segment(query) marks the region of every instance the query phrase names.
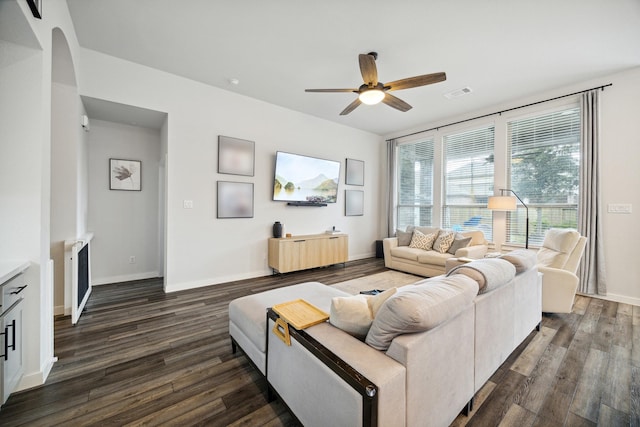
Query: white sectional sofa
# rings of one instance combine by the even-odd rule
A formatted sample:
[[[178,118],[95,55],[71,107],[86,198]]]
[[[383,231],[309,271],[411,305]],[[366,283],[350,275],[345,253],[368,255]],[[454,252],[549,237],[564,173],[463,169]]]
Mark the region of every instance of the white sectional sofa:
[[[333,297],[350,295],[333,287],[313,282],[278,289],[237,299],[230,304],[230,332],[234,345],[238,344],[266,377],[270,388],[278,394],[298,419],[306,426],[351,426],[362,425],[395,426],[448,426],[472,401],[474,395],[520,343],[541,323],[541,282],[535,263],[526,260],[518,266],[502,269],[508,273],[492,277],[476,270],[484,264],[504,266],[505,260],[478,260],[452,270],[448,275],[422,280],[406,286],[382,304],[365,342],[326,322],[313,326],[293,335],[290,347],[270,332],[275,322],[265,315],[267,307],[301,297],[329,313]],[[439,318],[424,332],[402,333],[392,338],[387,350],[379,350],[368,344],[371,330],[385,328],[384,323],[376,324],[384,309],[395,317],[399,307],[405,307],[412,294],[420,295],[426,289],[433,301],[427,312]],[[470,288],[477,289],[485,278],[486,292],[466,300]],[[459,306],[452,308],[451,301],[461,302]]]
[[[383,239],[383,247],[385,267],[425,277],[437,276],[445,273],[445,263],[448,258],[461,257],[476,259],[484,257],[488,249],[488,244],[481,230],[470,231],[457,233],[459,237],[471,238],[468,245],[455,250],[451,250],[441,253],[435,250],[427,250],[409,247],[410,236],[398,236]],[[439,233],[445,230],[433,227],[411,227],[405,232],[398,231],[398,235],[411,233],[416,229],[425,234]]]

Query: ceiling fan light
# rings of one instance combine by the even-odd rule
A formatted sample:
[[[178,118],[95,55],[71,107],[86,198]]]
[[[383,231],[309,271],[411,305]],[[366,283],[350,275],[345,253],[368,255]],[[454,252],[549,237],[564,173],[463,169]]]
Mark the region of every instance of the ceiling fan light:
[[[377,104],[383,100],[385,96],[384,91],[377,89],[371,89],[362,92],[359,94],[359,98],[362,103],[369,105],[373,105]]]

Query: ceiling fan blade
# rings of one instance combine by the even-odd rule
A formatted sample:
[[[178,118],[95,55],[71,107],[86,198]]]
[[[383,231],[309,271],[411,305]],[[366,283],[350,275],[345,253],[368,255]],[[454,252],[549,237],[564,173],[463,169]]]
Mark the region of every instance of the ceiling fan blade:
[[[395,81],[385,84],[385,89],[387,86],[389,91],[405,89],[427,85],[436,83],[441,82],[446,80],[446,73],[442,72],[438,72],[440,73],[435,73],[424,75],[407,78]]]
[[[361,105],[361,102],[359,98],[356,98],[353,102],[346,107],[340,114],[341,115],[347,115],[360,105]]]
[[[362,77],[365,84],[372,86],[374,86],[378,84],[377,68],[375,62],[375,57],[369,54],[359,54],[359,63]]]
[[[347,92],[353,92],[357,93],[359,89],[305,89],[305,92],[315,92],[326,93]]]
[[[403,112],[410,110],[412,106],[400,99],[388,93],[386,93],[382,101],[383,103]]]

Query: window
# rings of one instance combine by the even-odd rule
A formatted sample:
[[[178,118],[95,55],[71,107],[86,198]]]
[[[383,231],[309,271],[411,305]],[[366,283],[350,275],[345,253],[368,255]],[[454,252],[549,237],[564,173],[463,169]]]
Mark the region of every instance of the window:
[[[458,231],[473,229],[481,229],[488,240],[492,240],[492,215],[486,208],[488,197],[493,195],[494,184],[494,126],[483,128],[445,136],[443,140],[444,154],[444,168],[443,211],[442,222],[444,228],[451,228]]]
[[[423,226],[432,226],[433,192],[433,175],[434,143],[432,138],[421,142],[399,145],[397,151],[397,187],[398,191],[397,198],[397,227],[404,230],[408,225]]]
[[[553,227],[560,228],[576,228],[579,186],[580,136],[580,110],[578,106],[526,119],[507,122],[507,132],[510,163],[508,173],[511,188],[529,206],[529,244],[542,244],[546,230]],[[509,212],[507,220],[507,243],[524,244],[526,215],[524,208],[519,208],[517,212]]]

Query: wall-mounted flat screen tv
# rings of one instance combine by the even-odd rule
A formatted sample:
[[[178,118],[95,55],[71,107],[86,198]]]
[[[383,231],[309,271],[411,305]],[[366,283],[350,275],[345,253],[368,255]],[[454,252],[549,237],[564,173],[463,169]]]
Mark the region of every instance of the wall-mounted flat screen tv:
[[[340,170],[340,162],[277,151],[276,156],[273,200],[307,204],[316,204],[335,203],[337,199]]]

